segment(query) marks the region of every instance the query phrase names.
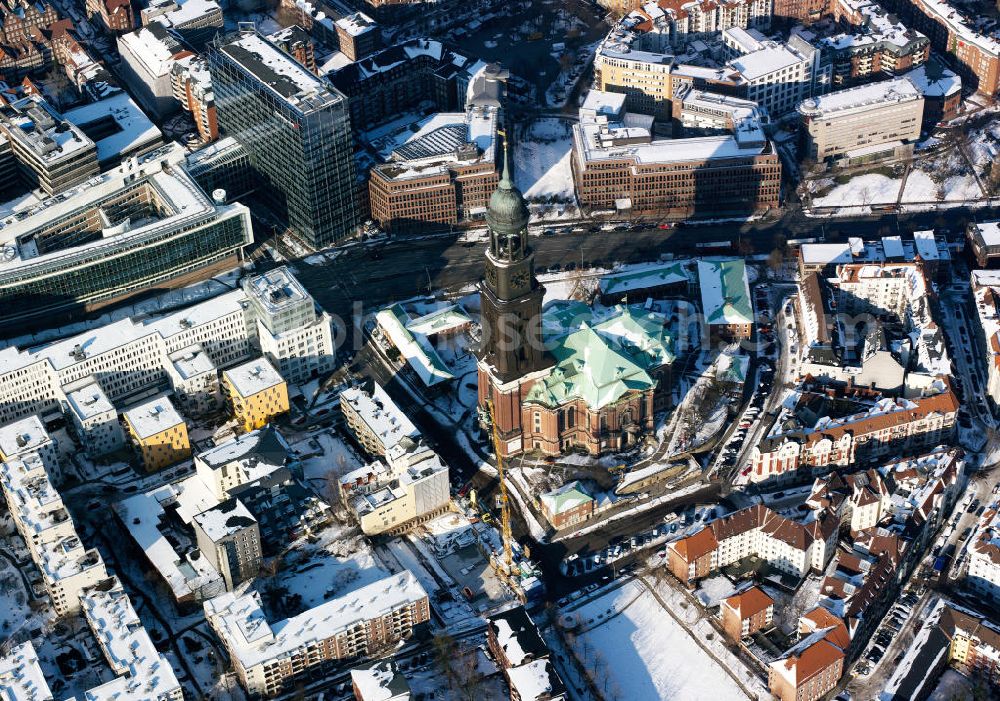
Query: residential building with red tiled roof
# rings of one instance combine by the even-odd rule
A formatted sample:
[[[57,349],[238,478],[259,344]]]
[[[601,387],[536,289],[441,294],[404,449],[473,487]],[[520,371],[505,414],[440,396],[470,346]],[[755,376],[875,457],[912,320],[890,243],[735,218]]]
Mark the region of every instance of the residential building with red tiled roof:
[[[738,643],[744,638],[770,625],[773,619],[774,600],[758,587],[754,586],[721,601],[720,614],[722,626],[728,636],[733,642]]]
[[[826,630],[819,630],[805,638],[779,658],[769,664],[769,686],[771,693],[781,701],[811,701],[821,698],[836,686],[843,672],[845,652],[828,638]]]
[[[793,576],[802,577],[811,571],[822,571],[833,555],[840,520],[833,513],[823,512],[808,523],[799,523],[783,517],[766,507],[758,504],[741,510],[712,522],[695,533],[668,545],[668,564],[673,574],[686,584],[690,584],[718,569],[738,562],[750,556],[756,556],[766,560],[774,567]]]
[[[846,467],[868,460],[897,456],[902,452],[913,454],[950,441],[954,433],[959,401],[944,378],[940,378],[942,390],[936,394],[910,399],[885,398],[860,406],[858,412],[837,418],[823,416],[808,426],[797,422],[784,425],[781,415],[770,434],[753,448],[751,456],[751,479],[758,482],[800,469],[823,470],[838,467]],[[799,403],[821,395],[802,393]]]

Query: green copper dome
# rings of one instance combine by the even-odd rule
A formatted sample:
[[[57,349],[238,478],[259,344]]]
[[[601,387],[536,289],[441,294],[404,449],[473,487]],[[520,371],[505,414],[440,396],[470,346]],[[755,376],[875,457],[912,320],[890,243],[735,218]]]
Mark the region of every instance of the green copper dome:
[[[489,228],[497,233],[518,233],[527,226],[529,221],[529,216],[527,205],[521,192],[513,184],[510,178],[510,170],[507,154],[505,147],[504,156],[504,171],[497,188],[492,195],[489,202],[486,218]]]

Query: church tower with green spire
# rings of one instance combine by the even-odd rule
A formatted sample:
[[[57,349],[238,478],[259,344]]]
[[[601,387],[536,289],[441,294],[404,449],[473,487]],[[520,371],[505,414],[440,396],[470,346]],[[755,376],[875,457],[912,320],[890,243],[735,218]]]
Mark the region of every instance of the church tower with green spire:
[[[527,229],[529,214],[523,195],[512,183],[507,147],[505,142],[503,173],[497,188],[490,198],[486,218],[490,234],[490,243],[486,254],[484,280],[480,283],[481,311],[483,334],[480,358],[501,382],[507,382],[534,372],[547,366],[541,335],[541,314],[544,289],[534,275],[534,255],[529,245]]]

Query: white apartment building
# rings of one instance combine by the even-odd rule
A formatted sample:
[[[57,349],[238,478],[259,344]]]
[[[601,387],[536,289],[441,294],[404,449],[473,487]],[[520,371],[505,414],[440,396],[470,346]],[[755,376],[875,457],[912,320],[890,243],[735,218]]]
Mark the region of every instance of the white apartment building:
[[[284,468],[290,449],[283,436],[270,426],[245,433],[194,456],[195,473],[211,490],[216,499],[220,502],[229,498],[231,492],[246,484],[260,480]]]
[[[7,461],[25,457],[35,453],[40,459],[47,473],[58,478],[60,473],[58,455],[58,449],[56,443],[49,435],[39,417],[33,415],[0,427],[0,461]]]
[[[711,523],[718,544],[713,569],[725,567],[753,555],[765,560],[774,567],[797,577],[803,577],[811,571],[823,571],[836,550],[838,520],[830,515],[807,524],[801,524],[782,517],[765,507],[751,507]]]
[[[762,48],[729,61],[726,65],[730,71],[735,72],[744,92],[743,97],[756,103],[775,119],[794,111],[803,100],[813,95],[815,79],[819,69],[819,52],[799,36],[793,35],[786,45],[770,41],[765,42]]]
[[[7,701],[54,701],[53,696],[42,671],[37,654],[30,640],[12,648],[5,656],[0,656],[0,690]]]
[[[371,392],[361,387],[354,387],[342,392],[340,406],[349,427],[369,453],[384,458],[341,476],[341,496],[360,523],[363,532],[369,535],[388,532],[401,532],[441,512],[450,502],[449,471],[438,455],[423,443],[418,430],[379,384],[373,382]]]
[[[818,161],[870,159],[883,156],[900,157],[912,152],[912,144],[920,138],[924,107],[924,96],[906,76],[838,91],[804,100],[798,105],[808,157]]]
[[[0,463],[0,483],[14,524],[24,539],[33,560],[41,572],[43,581],[57,615],[62,616],[78,612],[80,608],[79,594],[83,589],[107,577],[105,566],[96,549],[85,550],[59,494],[50,481],[41,458],[35,454],[27,454],[24,458]]]
[[[995,602],[1000,601],[1000,501],[994,500],[986,509],[968,546],[969,560],[968,568],[965,578],[965,585],[984,598]]]
[[[91,376],[63,388],[65,393],[65,413],[69,416],[76,431],[78,442],[89,457],[99,457],[124,448],[126,444],[125,434],[118,419],[118,412],[101,387]]]
[[[115,679],[88,690],[86,694],[88,701],[112,701],[116,699],[143,699],[159,701],[183,701],[183,690],[167,658],[158,652],[117,577],[111,577],[85,589],[81,596],[83,614],[97,641],[105,658],[115,675]]]
[[[379,384],[373,383],[370,391],[362,387],[352,387],[340,393],[340,407],[348,426],[366,451],[374,456],[384,456],[392,448],[405,438],[416,444],[420,439],[420,433],[404,412],[400,409]]]
[[[212,359],[198,342],[168,355],[170,363],[166,368],[175,397],[183,410],[191,416],[202,416],[221,409],[223,405],[223,399],[219,377],[219,370]]]
[[[402,532],[441,513],[450,504],[449,475],[448,468],[434,451],[421,444],[402,454],[398,453],[386,463],[378,461],[345,474],[341,479],[342,496],[357,519],[363,532],[368,535]]]
[[[289,619],[273,624],[267,621],[257,593],[239,595],[227,593],[204,602],[206,619],[227,650],[240,682],[249,693],[273,696],[283,691],[285,679],[326,661],[368,655],[409,637],[416,626],[429,620],[430,614],[427,594],[414,575],[407,570],[362,587],[346,595],[330,600]]]
[[[170,355],[198,345],[217,367],[224,368],[258,357],[257,346],[268,346],[265,352],[275,365],[301,379],[332,371],[334,354],[329,315],[315,311],[314,303],[286,268],[268,273],[271,277],[280,272],[308,301],[311,317],[305,304],[295,304],[298,316],[283,317],[285,306],[256,298],[258,294],[270,295],[273,290],[253,284],[258,276],[252,277],[244,287],[178,311],[156,317],[123,319],[42,347],[21,350],[13,346],[0,350],[0,424],[35,414],[45,417],[59,411],[65,398],[63,386],[92,376],[114,404],[171,389],[171,379],[181,381],[180,373],[174,371]],[[183,394],[190,389],[182,382],[179,393]],[[305,320],[302,327],[295,327],[296,319]],[[269,328],[282,329],[273,335]],[[286,345],[275,340],[288,340]]]
[[[243,284],[256,326],[256,337],[261,351],[275,366],[282,377],[290,383],[301,384],[333,370],[334,349],[330,316],[318,311],[314,300],[285,266],[268,272],[249,277]]]

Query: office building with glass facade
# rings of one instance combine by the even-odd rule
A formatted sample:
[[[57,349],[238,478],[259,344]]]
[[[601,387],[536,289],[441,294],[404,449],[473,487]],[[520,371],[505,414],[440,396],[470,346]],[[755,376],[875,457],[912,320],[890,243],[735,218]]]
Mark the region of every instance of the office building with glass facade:
[[[240,204],[226,204],[222,191],[210,199],[183,168],[184,154],[180,147],[165,147],[138,159],[130,159],[112,171],[96,176],[58,196],[22,208],[0,220],[0,308],[0,333],[42,323],[49,325],[72,319],[75,315],[155,287],[170,287],[189,283],[240,263],[243,247],[253,240],[249,210]]]
[[[260,183],[258,190],[277,215],[286,220],[292,233],[310,247],[321,248],[347,237],[358,223],[357,186],[350,124],[346,98],[325,79],[316,76],[255,31],[244,31],[217,42],[208,55],[221,129],[245,147]]]

